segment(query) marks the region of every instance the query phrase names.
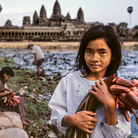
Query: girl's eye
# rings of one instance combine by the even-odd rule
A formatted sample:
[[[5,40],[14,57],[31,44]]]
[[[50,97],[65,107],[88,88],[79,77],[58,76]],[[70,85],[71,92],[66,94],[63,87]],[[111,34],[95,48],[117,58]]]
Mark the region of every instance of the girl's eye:
[[[86,51],[86,53],[93,53],[90,51]]]
[[[102,51],[99,53],[102,55],[108,52]]]

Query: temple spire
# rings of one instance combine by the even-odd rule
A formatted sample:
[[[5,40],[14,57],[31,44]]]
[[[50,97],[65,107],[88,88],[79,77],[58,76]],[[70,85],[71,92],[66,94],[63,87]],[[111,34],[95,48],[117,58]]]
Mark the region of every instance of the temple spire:
[[[61,10],[58,0],[56,0],[56,1],[53,8],[53,15],[61,15]]]
[[[38,24],[38,15],[36,11],[35,10],[33,17],[33,24],[36,25]]]
[[[66,19],[69,20],[71,19],[70,13],[68,12],[66,16]]]
[[[40,18],[47,18],[46,11],[44,5],[42,5],[40,12]]]
[[[77,18],[80,23],[84,23],[84,16],[83,12],[81,8],[79,8],[77,16]]]

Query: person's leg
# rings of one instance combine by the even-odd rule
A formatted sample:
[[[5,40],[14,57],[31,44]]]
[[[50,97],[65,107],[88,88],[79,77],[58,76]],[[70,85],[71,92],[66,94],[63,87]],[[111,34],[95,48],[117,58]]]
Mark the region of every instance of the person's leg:
[[[45,76],[45,71],[41,66],[40,68],[42,69],[41,76]]]
[[[45,71],[42,67],[43,66],[41,66],[44,61],[44,59],[41,59],[37,61],[37,77],[41,76],[40,75],[40,74],[44,75]],[[40,67],[42,69],[42,73],[40,73]]]
[[[40,67],[42,70],[42,72],[46,72],[45,71],[41,65]]]
[[[40,75],[40,66],[37,66],[37,76],[39,79]]]

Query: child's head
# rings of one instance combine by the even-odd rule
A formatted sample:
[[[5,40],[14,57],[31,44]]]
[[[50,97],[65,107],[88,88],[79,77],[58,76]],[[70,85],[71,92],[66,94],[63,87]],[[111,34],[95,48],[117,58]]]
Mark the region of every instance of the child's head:
[[[104,39],[106,43],[110,49],[112,54],[112,59],[110,63],[106,72],[105,76],[109,76],[114,73],[116,73],[116,72],[119,67],[121,63],[121,45],[117,34],[115,30],[110,26],[109,26],[100,25],[93,27],[88,30],[84,35],[81,41],[80,47],[78,53],[76,60],[75,65],[76,70],[83,70],[88,73],[91,71],[89,69],[85,62],[84,53],[85,55],[85,50],[89,42],[95,40],[99,38],[104,38]]]
[[[2,80],[6,80],[4,79],[7,78],[9,79],[9,78],[14,76],[14,73],[12,68],[7,66],[5,67],[3,67],[0,72],[0,77]]]

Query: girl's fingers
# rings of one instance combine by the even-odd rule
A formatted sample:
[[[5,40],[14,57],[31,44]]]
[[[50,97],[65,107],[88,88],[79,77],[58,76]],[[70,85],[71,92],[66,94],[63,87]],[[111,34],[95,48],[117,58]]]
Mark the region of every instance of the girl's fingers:
[[[106,83],[102,80],[104,79],[99,79],[100,82],[95,82],[96,86],[99,88],[105,84]]]
[[[95,82],[96,86],[99,88],[101,85],[99,82]]]
[[[89,92],[95,96],[96,94],[96,92],[90,89]]]
[[[87,115],[94,116],[97,114],[91,111],[86,111],[85,109],[85,112]]]
[[[96,124],[92,125],[88,125],[88,129],[91,130],[89,129],[94,129],[95,125]]]
[[[102,86],[103,85],[105,84],[105,83],[103,79],[99,79]]]
[[[94,131],[90,129],[87,129],[85,130],[84,131],[90,134]]]
[[[93,127],[96,125],[97,119],[96,122],[92,121],[89,122],[88,126],[90,127],[94,126]]]
[[[85,133],[86,132],[91,134],[92,133],[95,126],[95,124],[93,125],[87,125],[89,126],[85,129]]]
[[[97,121],[98,123],[98,119],[93,117],[91,120],[92,124],[94,123],[94,125]]]
[[[94,85],[92,85],[92,88],[96,91],[100,90]]]

